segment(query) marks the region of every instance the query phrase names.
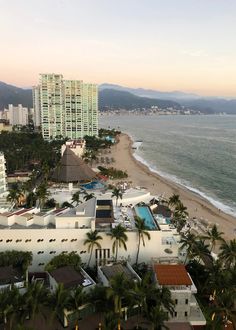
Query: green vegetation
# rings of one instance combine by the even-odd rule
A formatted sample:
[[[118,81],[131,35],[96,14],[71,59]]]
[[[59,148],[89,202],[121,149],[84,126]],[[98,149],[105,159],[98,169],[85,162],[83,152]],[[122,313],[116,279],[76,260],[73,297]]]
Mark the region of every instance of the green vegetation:
[[[55,140],[51,142],[44,141],[42,136],[40,133],[32,132],[2,132],[0,135],[0,150],[4,153],[6,160],[7,172],[12,173],[17,170],[31,170],[35,169],[40,171],[43,164],[47,165],[50,169],[51,168],[55,167],[60,158],[60,149],[65,140]]]
[[[163,314],[164,308],[169,311],[173,311],[173,303],[168,289],[158,289],[153,282],[151,273],[144,273],[141,282],[129,280],[125,278],[124,274],[117,273],[110,281],[110,287],[96,286],[88,293],[84,291],[83,287],[78,287],[72,290],[64,288],[62,284],[59,284],[55,292],[50,292],[48,288],[41,282],[33,282],[28,285],[24,292],[20,292],[18,288],[6,289],[0,292],[0,322],[4,323],[4,328],[9,330],[18,329],[30,329],[25,325],[30,325],[34,329],[34,325],[38,324],[39,317],[43,316],[48,329],[53,329],[51,322],[58,316],[61,321],[65,311],[70,311],[67,317],[71,327],[78,326],[78,322],[84,309],[91,315],[98,314],[98,320],[102,325],[102,329],[116,329],[119,322],[125,330],[125,322],[122,316],[122,312],[125,308],[127,315],[137,315],[137,330],[139,325],[139,321],[141,316],[149,320],[155,329],[160,325],[160,318],[164,315],[164,320],[167,320],[167,313]],[[152,316],[155,310],[155,318]]]
[[[121,134],[121,131],[118,131],[114,129],[105,129],[101,128],[100,130],[99,128],[99,136],[100,138],[104,138],[108,136],[115,138],[116,137],[120,134]]]
[[[77,270],[79,270],[81,265],[81,259],[79,255],[75,252],[71,252],[69,253],[62,253],[55,257],[51,259],[51,261],[45,266],[45,270],[47,271],[51,271],[56,269],[62,267],[70,265],[74,267]]]
[[[229,322],[232,322],[236,329],[236,306],[235,308],[236,295],[236,239],[226,242],[222,237],[223,233],[218,232],[217,228],[213,227],[205,236],[196,236],[190,233],[182,237],[181,241],[182,247],[186,252],[186,256],[187,268],[198,290],[198,299],[205,315],[207,320],[207,327],[210,329],[220,329]],[[218,260],[212,259],[211,252],[217,241],[221,243],[219,248],[221,252],[218,255]],[[206,241],[211,243],[210,245],[206,243]]]
[[[22,271],[25,272],[32,261],[32,252],[19,251],[13,250],[6,250],[8,251],[0,252],[0,267],[13,265],[13,267],[18,268]]]
[[[85,136],[84,138],[86,141],[86,150],[92,150],[96,152],[100,149],[110,148],[112,144],[111,142],[98,137],[92,136]]]
[[[100,169],[100,174],[108,177],[111,179],[123,179],[128,177],[127,173],[121,170],[118,170],[112,167],[108,168],[106,168],[102,166],[98,166],[99,171]]]

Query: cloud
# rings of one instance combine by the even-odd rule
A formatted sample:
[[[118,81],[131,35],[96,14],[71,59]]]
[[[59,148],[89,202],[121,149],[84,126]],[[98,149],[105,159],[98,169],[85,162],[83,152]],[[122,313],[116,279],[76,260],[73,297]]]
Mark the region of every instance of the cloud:
[[[206,50],[199,49],[197,50],[182,50],[181,53],[188,56],[195,57],[206,57],[209,55],[204,51]]]

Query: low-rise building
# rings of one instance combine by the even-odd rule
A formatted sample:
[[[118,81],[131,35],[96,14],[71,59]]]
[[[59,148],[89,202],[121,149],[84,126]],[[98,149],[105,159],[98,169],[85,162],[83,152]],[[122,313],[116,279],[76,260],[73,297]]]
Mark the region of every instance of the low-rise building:
[[[93,288],[96,284],[92,279],[82,268],[79,270],[75,270],[74,267],[70,266],[64,266],[48,272],[49,276],[49,280],[50,290],[53,292],[55,292],[59,284],[63,284],[64,288],[68,289],[70,290],[75,289],[80,286],[87,292]]]
[[[79,287],[83,288],[83,291],[88,292],[95,287],[96,283],[92,279],[83,269],[77,270],[72,266],[65,266],[48,272],[49,276],[50,291],[55,292],[59,284],[63,284],[64,288],[71,291],[75,290]],[[73,323],[77,318],[79,314],[81,319],[83,315],[90,314],[93,312],[90,304],[85,303],[80,306],[77,311],[75,310],[70,310],[64,309],[62,314],[58,315],[62,322],[64,327],[66,327]]]
[[[195,297],[196,292],[197,294],[197,289],[193,282],[191,277],[183,264],[154,264],[153,267],[154,272],[156,281],[158,287],[167,287],[171,292],[171,297],[175,304],[174,313],[172,314],[169,313],[169,322],[189,322],[193,328],[195,327],[197,328],[206,325],[206,320]]]

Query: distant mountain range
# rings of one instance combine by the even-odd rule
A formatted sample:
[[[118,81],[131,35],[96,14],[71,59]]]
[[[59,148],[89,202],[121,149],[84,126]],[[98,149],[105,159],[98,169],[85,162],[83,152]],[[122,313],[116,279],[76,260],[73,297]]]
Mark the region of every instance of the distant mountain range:
[[[200,96],[195,94],[191,94],[178,91],[168,92],[163,92],[151,89],[135,88],[124,87],[119,85],[104,83],[99,86],[99,90],[101,91],[106,89],[110,89],[129,92],[137,96],[142,97],[146,97],[156,99],[172,100],[177,101],[185,99],[196,99],[200,98]]]
[[[0,110],[1,110],[8,106],[8,104],[19,105],[17,104],[22,104],[23,106],[31,108],[32,106],[32,89],[24,89],[14,86],[5,83],[0,81]]]
[[[182,106],[190,107],[191,109],[207,113],[217,113],[224,112],[230,114],[236,114],[236,99],[227,100],[223,98],[205,97],[204,98],[196,94],[185,93],[180,91],[166,92],[162,92],[155,90],[139,88],[130,88],[112,84],[106,84],[99,85],[99,108],[103,110],[108,108],[125,109],[143,108],[153,106],[157,106],[163,108],[171,107],[179,109]],[[25,89],[10,85],[0,81],[0,110],[9,105],[7,104],[15,104],[13,105],[21,104],[27,107],[32,107],[32,89]]]
[[[148,108],[152,106],[157,106],[161,108],[166,108],[170,107],[174,108],[179,109],[181,108],[180,104],[171,100],[165,100],[153,98],[145,97],[141,97],[133,94],[127,91],[123,91],[114,89],[103,89],[99,91],[99,108],[104,111],[107,107],[117,109],[127,109]]]
[[[135,88],[124,87],[119,85],[109,84],[106,83],[99,86],[100,93],[109,90],[114,90],[122,92],[128,92],[140,97],[150,98],[155,99],[170,100],[176,102],[180,105],[192,108],[194,110],[200,111],[204,113],[220,113],[224,112],[230,114],[236,114],[236,99],[226,100],[228,99],[213,97],[203,97],[196,94],[186,93],[180,91],[166,92],[162,92],[155,90],[139,88],[135,89]]]

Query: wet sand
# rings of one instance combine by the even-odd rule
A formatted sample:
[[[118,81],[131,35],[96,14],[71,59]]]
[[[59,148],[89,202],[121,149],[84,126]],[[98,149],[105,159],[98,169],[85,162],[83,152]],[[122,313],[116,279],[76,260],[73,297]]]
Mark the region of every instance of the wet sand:
[[[164,198],[168,199],[173,193],[180,195],[180,198],[184,205],[188,208],[189,217],[195,217],[199,219],[203,219],[213,224],[218,224],[218,229],[225,233],[224,237],[226,240],[236,238],[236,218],[221,211],[200,196],[177,184],[150,171],[148,167],[136,160],[133,155],[132,142],[129,136],[125,134],[121,134],[119,138],[119,143],[112,147],[110,155],[115,159],[114,167],[121,170],[126,171],[129,177],[128,177],[127,181],[132,181],[132,185],[133,187],[137,186],[144,187],[150,191],[152,195],[158,196],[164,194]]]

